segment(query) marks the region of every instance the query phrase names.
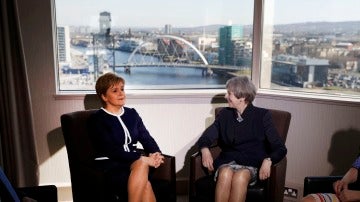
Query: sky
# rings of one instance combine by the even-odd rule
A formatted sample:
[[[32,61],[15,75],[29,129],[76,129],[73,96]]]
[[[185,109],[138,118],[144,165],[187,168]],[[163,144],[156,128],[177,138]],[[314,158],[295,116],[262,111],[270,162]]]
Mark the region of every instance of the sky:
[[[274,9],[274,22],[277,24],[283,24],[305,22],[314,22],[316,18],[319,21],[336,22],[343,21],[360,21],[359,8],[360,10],[360,0],[269,0],[276,3]]]
[[[107,11],[111,13],[112,21],[112,25],[125,26],[139,26],[162,27],[166,24],[170,24],[177,27],[194,26],[213,24],[228,24],[233,20],[242,24],[250,24],[253,14],[252,9],[252,0],[243,0],[244,4],[239,7],[232,6],[238,4],[238,0],[226,0],[222,1],[216,0],[183,0],[179,1],[167,0],[140,0],[136,1],[110,0],[56,0],[57,19],[58,24],[65,25],[73,24],[77,25],[84,24],[88,24],[97,25],[99,13],[103,11]]]
[[[131,27],[164,27],[165,24],[170,24],[174,27],[190,27],[217,24],[232,24],[245,25],[252,24],[253,14],[253,0],[183,0],[179,1],[169,0],[133,0],[129,1],[119,0],[55,0],[57,25],[81,25],[98,26],[99,13],[105,11],[110,12],[112,19],[112,26]],[[360,7],[360,0],[265,0],[265,7],[270,9],[274,15],[268,16],[273,18],[274,24],[283,24],[303,22],[328,21],[360,21],[360,16],[358,11]]]

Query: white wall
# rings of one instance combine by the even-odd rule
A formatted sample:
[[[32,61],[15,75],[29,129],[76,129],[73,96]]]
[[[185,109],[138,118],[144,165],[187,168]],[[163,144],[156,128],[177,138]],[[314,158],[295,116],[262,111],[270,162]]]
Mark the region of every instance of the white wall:
[[[59,186],[69,185],[70,181],[66,151],[60,128],[60,114],[97,106],[92,96],[55,96],[55,80],[53,46],[51,19],[51,7],[48,0],[29,1],[25,0],[18,0],[20,7],[20,18],[32,99],[35,130],[40,168],[40,183],[45,184],[55,184]],[[292,119],[286,144],[288,152],[287,184],[294,184],[301,187],[304,177],[308,175],[327,175],[331,173],[334,165],[341,170],[347,169],[338,167],[339,162],[346,168],[353,156],[346,158],[340,158],[345,153],[357,153],[360,143],[360,129],[359,125],[360,111],[360,104],[353,104],[337,102],[314,101],[309,99],[299,99],[274,96],[259,95],[254,103],[258,106],[286,110],[292,113]],[[211,104],[212,100],[216,93],[206,93],[191,95],[178,95],[168,96],[160,95],[150,96],[128,95],[128,106],[136,108],[142,117],[149,130],[158,142],[164,153],[176,155],[176,165],[179,176],[186,177],[189,169],[188,164],[184,165],[185,157],[189,155],[189,151],[201,133],[212,120],[214,107],[226,104]]]

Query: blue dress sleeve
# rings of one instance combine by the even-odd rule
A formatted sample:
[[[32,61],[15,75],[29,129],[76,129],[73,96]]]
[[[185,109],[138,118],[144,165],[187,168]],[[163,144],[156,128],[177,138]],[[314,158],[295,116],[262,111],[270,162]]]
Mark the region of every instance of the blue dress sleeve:
[[[270,149],[271,151],[269,155],[274,164],[278,162],[282,159],[284,158],[287,153],[287,149],[284,144],[279,135],[273,123],[272,117],[270,111],[267,111],[263,119],[266,137],[270,145]]]
[[[353,161],[352,167],[357,168],[355,169],[360,169],[360,156],[358,156],[354,162]]]
[[[199,139],[197,143],[199,150],[204,147],[209,147],[218,139],[219,135],[219,121],[218,116],[215,120],[203,133]]]

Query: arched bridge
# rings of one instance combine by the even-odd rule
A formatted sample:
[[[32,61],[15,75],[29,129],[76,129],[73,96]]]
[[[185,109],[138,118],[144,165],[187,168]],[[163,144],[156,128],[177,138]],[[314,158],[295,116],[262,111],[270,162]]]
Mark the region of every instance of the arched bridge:
[[[177,36],[167,35],[158,35],[154,37],[151,37],[140,43],[134,47],[129,49],[131,53],[126,63],[114,65],[117,67],[125,67],[126,72],[130,72],[132,67],[172,67],[176,66],[184,68],[198,68],[203,69],[203,74],[212,75],[214,71],[218,70],[219,71],[233,72],[239,70],[239,67],[231,66],[222,66],[210,65],[205,56],[191,43],[183,38]]]
[[[143,56],[150,55],[157,58],[159,63],[172,63],[179,64],[181,63],[197,65],[208,65],[208,62],[204,56],[193,44],[182,38],[176,36],[168,35],[159,35],[151,39],[140,44],[132,53],[128,59],[128,64],[132,64],[136,65],[143,64],[149,64],[149,58],[140,57],[136,57],[137,53]]]

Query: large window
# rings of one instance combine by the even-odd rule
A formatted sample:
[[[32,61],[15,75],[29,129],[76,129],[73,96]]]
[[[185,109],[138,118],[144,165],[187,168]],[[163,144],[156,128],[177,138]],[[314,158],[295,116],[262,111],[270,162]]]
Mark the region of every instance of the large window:
[[[328,95],[355,97],[360,96],[360,16],[357,11],[360,6],[360,1],[356,0],[301,0],[297,1],[279,0],[265,0],[264,4],[262,46],[262,54],[260,87],[264,89],[277,89],[295,92],[304,92],[330,96]]]
[[[58,70],[58,91],[76,91],[93,90],[96,79],[102,74],[112,71],[126,79],[127,89],[205,89],[224,88],[225,81],[236,75],[251,75],[252,60],[253,0],[233,0],[211,1],[202,0],[196,1],[187,0],[179,1],[158,1],[138,0],[130,1],[108,0],[104,1],[88,0],[56,0],[57,46]]]
[[[360,0],[304,0],[300,1],[276,0],[248,0],[192,1],[188,0],[180,1],[125,1],[109,0],[101,2],[93,0],[56,0],[56,6],[58,66],[58,91],[76,91],[93,90],[95,82],[99,75],[109,71],[115,72],[126,79],[128,89],[210,89],[223,88],[227,78],[238,75],[251,75],[256,84],[261,90],[295,95],[318,96],[334,99],[341,97],[358,99],[360,95],[360,18],[357,10],[360,6]]]

